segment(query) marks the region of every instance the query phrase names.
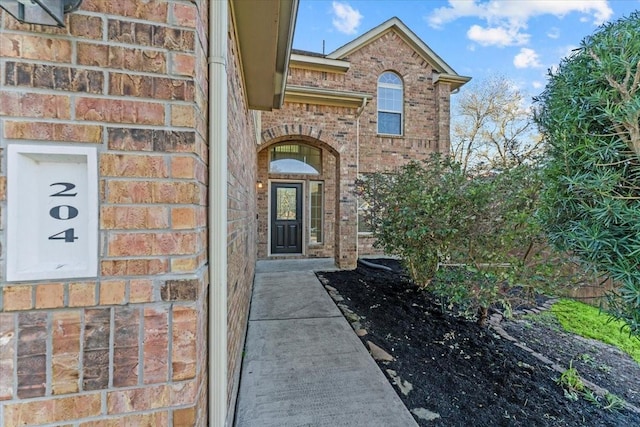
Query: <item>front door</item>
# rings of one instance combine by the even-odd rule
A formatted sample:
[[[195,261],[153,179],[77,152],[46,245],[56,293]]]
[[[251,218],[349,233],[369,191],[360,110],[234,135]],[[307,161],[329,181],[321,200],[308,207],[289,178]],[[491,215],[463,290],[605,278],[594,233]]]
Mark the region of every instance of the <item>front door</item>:
[[[302,253],[302,183],[272,183],[271,190],[271,254]]]

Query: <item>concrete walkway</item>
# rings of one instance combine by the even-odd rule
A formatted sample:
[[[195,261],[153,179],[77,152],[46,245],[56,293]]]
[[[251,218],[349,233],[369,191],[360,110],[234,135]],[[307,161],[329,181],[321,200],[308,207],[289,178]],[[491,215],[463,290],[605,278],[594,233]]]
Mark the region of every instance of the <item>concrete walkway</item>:
[[[417,426],[413,418],[312,271],[336,270],[332,259],[303,260],[258,261],[238,399],[235,426],[240,427],[258,426],[262,427],[309,426],[373,426],[398,427]]]

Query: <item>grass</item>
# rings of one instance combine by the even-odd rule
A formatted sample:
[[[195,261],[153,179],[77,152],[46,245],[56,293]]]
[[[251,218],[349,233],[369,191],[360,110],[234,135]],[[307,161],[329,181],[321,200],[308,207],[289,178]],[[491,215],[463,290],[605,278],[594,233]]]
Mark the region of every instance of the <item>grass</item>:
[[[640,364],[640,339],[630,336],[627,330],[623,329],[624,323],[619,321],[611,321],[606,314],[601,312],[598,308],[573,300],[561,299],[551,307],[551,311],[555,316],[566,331],[579,335],[583,337],[595,339],[605,343],[613,345],[631,356],[634,360]]]

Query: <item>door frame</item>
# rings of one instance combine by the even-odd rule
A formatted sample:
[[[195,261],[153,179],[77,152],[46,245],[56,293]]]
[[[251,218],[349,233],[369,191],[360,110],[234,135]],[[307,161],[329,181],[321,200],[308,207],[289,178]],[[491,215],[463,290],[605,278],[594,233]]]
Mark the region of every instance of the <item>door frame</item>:
[[[268,179],[268,188],[267,209],[268,213],[267,222],[268,226],[267,235],[268,236],[267,243],[267,256],[289,256],[293,257],[298,256],[306,256],[306,250],[307,234],[305,231],[307,227],[307,215],[305,215],[305,209],[307,204],[305,201],[307,190],[306,180],[286,179]],[[302,247],[300,253],[273,253],[271,244],[272,240],[272,184],[278,184],[280,183],[285,184],[289,183],[294,184],[301,184],[302,192],[301,196],[302,200],[302,207],[301,211],[302,217],[302,235],[301,240]]]

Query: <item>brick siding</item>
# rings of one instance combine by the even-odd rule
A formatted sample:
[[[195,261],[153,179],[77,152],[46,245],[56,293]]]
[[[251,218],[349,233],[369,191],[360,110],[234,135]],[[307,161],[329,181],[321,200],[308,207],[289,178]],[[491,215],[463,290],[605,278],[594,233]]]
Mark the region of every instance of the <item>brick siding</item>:
[[[0,283],[0,425],[55,425],[98,426],[133,425],[206,425],[207,412],[206,341],[207,299],[206,183],[207,167],[207,1],[144,1],[84,0],[79,11],[67,16],[66,29],[20,24],[3,11],[0,26],[0,104],[1,154],[12,143],[84,144],[99,148],[99,274],[95,279]],[[2,248],[6,248],[6,181],[7,159],[3,155],[0,177],[0,209],[2,213]],[[0,261],[5,272],[4,249]]]
[[[228,106],[228,168],[227,205],[228,219],[227,258],[227,291],[228,323],[227,344],[228,366],[227,389],[230,407],[234,406],[239,380],[250,301],[255,269],[257,232],[256,213],[256,146],[255,115],[249,111],[243,95],[245,91],[240,73],[239,56],[234,32],[229,32],[230,41],[227,64],[229,101]]]
[[[320,71],[290,67],[287,83],[291,85],[364,93],[372,98],[358,118],[357,109],[322,105],[286,103],[282,109],[262,114],[262,139],[259,145],[258,169],[259,179],[266,183],[270,179],[325,180],[325,245],[305,248],[305,256],[333,256],[342,268],[355,268],[356,256],[379,253],[372,245],[373,240],[366,236],[357,237],[356,223],[357,208],[355,190],[356,168],[360,174],[381,171],[390,171],[412,160],[420,160],[435,152],[449,152],[449,107],[450,88],[448,84],[434,84],[434,67],[413,50],[395,30],[391,30],[342,59],[351,63],[346,73]],[[319,177],[268,174],[268,147],[282,141],[298,141],[323,148],[323,172]],[[404,127],[402,136],[386,136],[377,134],[377,79],[384,71],[393,71],[402,77],[404,92]],[[258,252],[260,258],[268,257],[268,197],[266,185],[258,194],[259,221]],[[334,163],[337,167],[335,176],[326,173],[334,168]]]

